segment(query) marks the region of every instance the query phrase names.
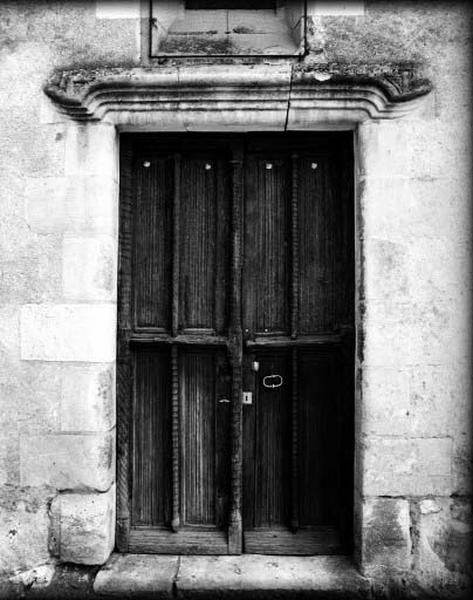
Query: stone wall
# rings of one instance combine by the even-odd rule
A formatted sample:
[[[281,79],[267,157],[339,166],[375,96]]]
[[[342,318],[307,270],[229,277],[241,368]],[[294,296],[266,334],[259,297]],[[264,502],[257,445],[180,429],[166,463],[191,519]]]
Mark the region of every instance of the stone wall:
[[[356,561],[379,593],[403,589],[414,595],[429,591],[458,598],[466,587],[470,562],[472,425],[471,388],[471,63],[471,17],[465,3],[377,2],[353,3],[347,12],[345,3],[309,2],[309,63],[419,60],[434,86],[421,111],[393,122],[365,122],[357,128],[357,206],[358,340],[356,418]],[[49,586],[57,561],[95,565],[105,562],[114,545],[115,499],[115,347],[118,179],[118,133],[110,123],[79,124],[60,115],[41,89],[54,69],[141,65],[140,6],[133,3],[3,1],[0,10],[0,105],[4,108],[0,125],[0,357],[0,572],[3,579],[35,586]]]

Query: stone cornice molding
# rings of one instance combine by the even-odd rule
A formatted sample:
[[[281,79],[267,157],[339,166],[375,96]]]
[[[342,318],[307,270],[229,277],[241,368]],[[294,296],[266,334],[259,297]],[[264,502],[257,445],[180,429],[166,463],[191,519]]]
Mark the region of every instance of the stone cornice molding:
[[[119,68],[85,69],[56,72],[45,85],[45,93],[53,100],[60,111],[76,121],[104,120],[123,128],[140,129],[158,128],[162,130],[214,130],[221,129],[244,130],[254,128],[276,130],[327,127],[356,124],[367,119],[389,119],[402,116],[412,111],[431,88],[429,82],[419,76],[414,64],[352,65],[336,63],[329,64],[294,64],[222,65],[203,65],[149,68]]]

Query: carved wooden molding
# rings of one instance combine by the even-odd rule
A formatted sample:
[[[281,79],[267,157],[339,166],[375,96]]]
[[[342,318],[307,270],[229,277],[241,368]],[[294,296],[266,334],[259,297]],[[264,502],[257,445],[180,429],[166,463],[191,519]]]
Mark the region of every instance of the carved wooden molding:
[[[412,111],[431,88],[430,83],[420,76],[415,65],[409,63],[376,65],[319,64],[300,63],[296,64],[212,65],[190,65],[173,67],[84,69],[55,72],[45,86],[44,91],[56,104],[60,111],[77,121],[105,120],[125,129],[196,130],[216,130],[220,129],[247,130],[254,128],[276,130],[327,127],[361,122],[367,119],[388,119],[402,116]]]

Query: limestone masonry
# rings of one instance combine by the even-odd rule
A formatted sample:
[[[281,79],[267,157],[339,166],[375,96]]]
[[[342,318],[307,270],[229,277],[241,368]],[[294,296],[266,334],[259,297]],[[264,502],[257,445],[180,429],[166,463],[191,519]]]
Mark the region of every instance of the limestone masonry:
[[[225,130],[354,129],[355,141],[357,336],[355,419],[354,558],[307,563],[307,585],[319,585],[330,569],[345,573],[360,597],[467,598],[471,589],[472,549],[472,280],[472,14],[467,2],[308,2],[307,55],[298,59],[223,59],[224,67],[215,59],[150,59],[143,49],[148,2],[40,1],[3,1],[0,6],[0,436],[0,598],[57,593],[77,597],[102,593],[111,576],[107,570],[94,577],[115,550],[116,496],[116,417],[115,413],[116,301],[118,242],[119,137],[121,131]],[[193,592],[200,572],[193,557],[182,563],[180,575],[175,557],[162,566],[167,579],[162,594]],[[119,77],[125,77],[139,99],[148,84],[154,103],[167,94],[164,105],[139,114],[136,103],[124,108]],[[182,82],[186,80],[202,111],[195,117],[177,107]],[[212,107],[198,80],[217,93],[227,81],[229,104]],[[342,594],[345,584],[327,579],[327,590]],[[259,93],[241,91],[252,76]],[[293,577],[303,579],[304,563],[296,563]],[[237,110],[232,103],[238,99],[248,101]],[[139,570],[148,559],[134,557]],[[325,94],[319,104],[314,103],[314,93]]]

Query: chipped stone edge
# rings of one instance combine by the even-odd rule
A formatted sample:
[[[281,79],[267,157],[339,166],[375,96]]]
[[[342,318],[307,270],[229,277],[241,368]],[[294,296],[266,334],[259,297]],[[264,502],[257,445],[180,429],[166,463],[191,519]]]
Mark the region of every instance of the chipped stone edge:
[[[119,125],[148,126],[153,120],[153,114],[169,114],[172,122],[180,123],[185,130],[187,123],[198,124],[203,112],[217,114],[237,112],[249,115],[264,112],[276,114],[277,129],[297,129],[297,124],[308,120],[331,123],[341,120],[356,123],[369,119],[397,118],[416,108],[420,99],[431,91],[432,87],[429,81],[422,77],[420,67],[413,63],[353,64],[336,63],[324,64],[303,62],[298,64],[267,65],[220,65],[208,66],[190,65],[158,68],[118,67],[56,71],[45,84],[44,91],[62,113],[77,121],[106,120]]]

